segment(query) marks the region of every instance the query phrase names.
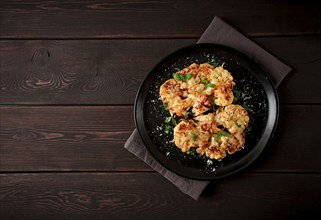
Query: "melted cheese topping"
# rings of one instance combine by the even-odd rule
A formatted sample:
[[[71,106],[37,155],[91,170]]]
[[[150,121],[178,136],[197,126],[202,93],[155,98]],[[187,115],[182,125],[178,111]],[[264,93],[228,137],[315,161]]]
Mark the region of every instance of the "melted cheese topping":
[[[218,67],[214,68],[212,65],[205,63],[200,65],[195,63],[173,74],[179,76],[178,79],[169,79],[160,87],[160,96],[163,102],[168,104],[171,115],[183,116],[187,111],[188,109],[192,108],[192,112],[194,116],[199,115],[210,109],[213,103],[219,106],[225,106],[231,104],[234,98],[232,91],[235,85],[232,75],[222,67]]]
[[[249,119],[248,113],[242,106],[233,104],[234,97],[232,91],[235,85],[232,75],[222,67],[214,67],[206,63],[199,65],[195,63],[179,71],[174,74],[174,79],[167,80],[160,88],[160,95],[163,102],[167,104],[170,114],[180,117],[184,116],[188,111],[192,113],[193,118],[188,120],[182,120],[174,129],[174,142],[176,146],[180,148],[182,152],[186,152],[195,147],[197,154],[204,155],[212,159],[221,159],[225,157],[227,153],[232,154],[242,149],[245,143],[245,134],[244,130],[248,127]],[[213,105],[221,106],[215,112],[204,114],[212,109]]]
[[[201,155],[205,154],[208,157],[212,159],[221,159],[225,157],[226,153],[232,154],[244,148],[245,140],[245,135],[244,130],[248,127],[249,119],[248,112],[241,106],[232,104],[225,107],[222,107],[217,110],[216,114],[212,113],[205,115],[198,116],[192,119],[181,121],[174,129],[174,142],[177,147],[181,148],[182,152],[186,152],[192,148],[196,148],[196,152]]]

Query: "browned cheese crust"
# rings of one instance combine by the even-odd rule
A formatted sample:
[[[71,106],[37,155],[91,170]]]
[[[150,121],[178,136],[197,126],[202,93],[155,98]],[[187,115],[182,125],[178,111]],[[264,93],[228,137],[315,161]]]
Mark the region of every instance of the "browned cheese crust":
[[[176,146],[184,152],[188,152],[191,148],[195,148],[196,152],[201,155],[205,155],[211,159],[221,159],[226,157],[226,153],[232,154],[244,148],[245,140],[245,134],[244,130],[248,127],[249,121],[249,116],[247,111],[240,105],[232,104],[234,97],[232,91],[235,85],[232,75],[226,70],[222,66],[214,68],[213,66],[206,63],[200,65],[195,63],[175,73],[174,78],[166,81],[160,88],[160,96],[163,102],[167,104],[169,112],[173,116],[183,117],[188,111],[192,113],[193,118],[187,120],[183,118],[174,129],[174,141]],[[209,113],[205,113],[211,110],[213,105],[220,106],[215,112]]]

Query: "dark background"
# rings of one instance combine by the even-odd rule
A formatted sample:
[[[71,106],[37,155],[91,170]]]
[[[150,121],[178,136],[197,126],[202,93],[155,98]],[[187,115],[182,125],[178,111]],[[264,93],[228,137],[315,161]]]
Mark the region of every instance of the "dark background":
[[[315,215],[320,216],[321,200],[321,148],[320,121],[321,99],[320,50],[321,30],[320,5],[314,1],[258,1],[254,0],[190,1],[145,1],[141,0],[127,1],[22,1],[15,0],[0,2],[0,148],[0,187],[0,219],[170,219],[174,218],[199,219],[300,219]],[[221,18],[294,69],[277,88],[280,100],[280,117],[277,131],[270,147],[256,162],[243,172],[212,183],[197,202],[184,194],[164,178],[122,147],[134,128],[133,106],[136,93],[141,82],[157,62],[168,54],[184,46],[196,43],[216,14]]]

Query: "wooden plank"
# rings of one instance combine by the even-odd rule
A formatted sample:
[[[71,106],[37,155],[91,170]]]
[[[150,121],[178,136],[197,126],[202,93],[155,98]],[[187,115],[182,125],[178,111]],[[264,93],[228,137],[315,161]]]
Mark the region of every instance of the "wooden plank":
[[[0,167],[2,172],[45,171],[151,171],[153,170],[122,147],[134,128],[133,106],[107,106],[85,107],[76,106],[50,107],[0,107],[1,118],[0,137],[0,146],[1,154]],[[321,142],[320,127],[320,117],[321,105],[290,105],[288,106],[281,106],[279,123],[273,142],[260,159],[250,168],[250,172],[321,172],[321,150],[319,146]]]
[[[55,41],[49,40],[31,41],[27,40],[15,41],[0,41],[0,88],[0,104],[133,104],[139,86],[144,78],[158,61],[175,50],[195,42],[195,40],[178,40],[98,40],[86,41],[82,40],[68,41]],[[293,68],[293,70],[278,89],[281,103],[321,103],[321,95],[319,91],[319,85],[321,84],[320,71],[321,62],[320,57],[320,48],[315,45],[320,45],[320,36],[303,37],[255,38],[257,42]]]
[[[155,173],[86,173],[76,174],[44,174],[23,175],[19,174],[1,174],[1,197],[0,215],[1,219],[107,219],[132,219],[134,214],[136,219],[162,219],[167,218],[210,219],[214,216],[218,219],[291,219],[318,218],[321,205],[320,200],[321,187],[320,186],[321,176],[310,174],[253,174],[239,175],[220,180],[210,185],[198,201],[194,200],[181,192],[164,178]],[[210,216],[208,210],[216,210]]]
[[[72,2],[58,1],[33,1],[23,2],[17,0],[13,1],[1,1],[0,9],[1,9],[0,38],[7,38],[129,38],[145,38],[194,37],[199,38],[216,14],[246,34],[252,36],[304,34],[321,33],[321,22],[318,3],[311,1],[304,3],[300,1],[291,2],[263,0],[259,4],[254,0],[250,0],[245,3],[237,0],[188,1],[166,0],[149,2],[145,1],[130,1],[126,0],[116,1],[83,1],[77,0]]]
[[[0,99],[2,104],[115,104],[133,104],[137,90],[145,77],[157,62],[164,56],[178,48],[191,44],[194,40],[172,41],[167,40],[155,41],[151,40],[141,41],[116,41],[113,40],[109,41],[1,41],[1,84]]]
[[[120,171],[125,170],[151,170],[145,164],[129,153],[123,147],[124,143],[134,129],[133,107],[112,106],[106,107],[79,107],[1,107],[1,158],[0,163],[1,171],[33,171],[54,171],[88,170],[92,171],[99,170],[116,170]]]
[[[253,40],[266,49],[273,55],[290,66],[292,70],[277,89],[281,103],[321,103],[321,94],[320,90],[321,80],[320,74],[321,70],[321,35],[315,35],[317,36],[305,37],[277,38],[268,39],[270,38],[254,38]]]
[[[288,106],[281,106],[278,125],[272,142],[261,157],[256,162],[252,167],[256,170],[273,171],[277,170],[281,172],[287,172],[295,169],[298,172],[321,172],[321,160],[316,158],[321,158],[321,148],[320,150],[321,136],[318,134],[321,128],[319,121],[321,121],[321,106],[319,105],[313,106],[292,105]]]

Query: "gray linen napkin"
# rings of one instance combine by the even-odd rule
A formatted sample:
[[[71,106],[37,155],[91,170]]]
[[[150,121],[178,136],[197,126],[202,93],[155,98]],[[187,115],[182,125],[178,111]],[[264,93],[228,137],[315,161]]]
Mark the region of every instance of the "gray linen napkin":
[[[261,67],[270,77],[273,82],[277,87],[285,77],[291,70],[291,68],[283,63],[279,60],[270,54],[252,41],[247,38],[242,34],[230,26],[218,17],[215,17],[204,33],[199,40],[198,43],[215,43],[224,45],[235,49],[245,54],[261,66]]]
[[[247,55],[253,60],[259,64],[264,71],[268,73],[277,87],[284,78],[292,69],[286,65],[260,47],[220,19],[219,17],[215,17],[212,22],[197,43],[216,43],[231,47],[242,52]],[[146,148],[136,128],[123,146],[129,151],[141,159],[171,182],[183,192],[187,194],[196,200],[198,199],[205,188],[209,183],[209,181],[199,181],[182,177],[168,170],[156,161],[150,154]]]

